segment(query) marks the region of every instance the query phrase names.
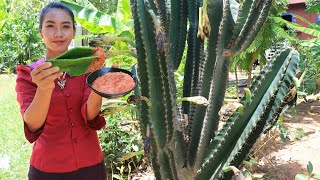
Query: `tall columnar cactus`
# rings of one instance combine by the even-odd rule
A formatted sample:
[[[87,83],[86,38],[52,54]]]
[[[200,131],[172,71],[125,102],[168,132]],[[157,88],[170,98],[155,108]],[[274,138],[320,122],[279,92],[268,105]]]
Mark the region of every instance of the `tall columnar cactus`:
[[[266,19],[273,0],[244,0],[242,4],[238,4],[235,0],[185,0],[131,0],[132,13],[134,18],[136,43],[138,58],[138,73],[140,81],[140,95],[151,100],[149,105],[143,101],[139,105],[141,112],[141,130],[146,139],[151,139],[151,151],[150,156],[155,174],[158,179],[214,179],[221,177],[223,168],[230,165],[238,166],[244,159],[255,141],[264,130],[267,124],[274,121],[284,105],[285,98],[294,77],[299,55],[295,50],[288,48],[281,50],[265,67],[252,83],[248,91],[248,95],[241,100],[242,105],[232,114],[222,128],[218,132],[219,118],[218,113],[223,105],[224,97],[228,81],[229,65],[235,55],[244,50],[250,45],[258,33]],[[208,106],[196,105],[186,101],[181,105],[177,103],[176,88],[174,78],[174,71],[179,67],[185,48],[187,51],[185,69],[183,93],[183,97],[193,97],[202,96],[209,100]],[[151,123],[151,130],[150,137],[148,131]]]

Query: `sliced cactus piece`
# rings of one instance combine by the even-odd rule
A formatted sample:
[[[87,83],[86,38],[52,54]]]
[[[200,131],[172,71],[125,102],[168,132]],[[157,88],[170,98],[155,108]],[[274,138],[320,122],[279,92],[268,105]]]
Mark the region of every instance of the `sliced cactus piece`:
[[[58,66],[60,68],[60,72],[69,72],[71,77],[72,76],[77,76],[95,71],[103,66],[105,61],[105,55],[103,49],[99,48],[83,47],[77,47],[69,50],[53,59],[48,59],[47,62],[51,62],[53,67],[54,66]]]

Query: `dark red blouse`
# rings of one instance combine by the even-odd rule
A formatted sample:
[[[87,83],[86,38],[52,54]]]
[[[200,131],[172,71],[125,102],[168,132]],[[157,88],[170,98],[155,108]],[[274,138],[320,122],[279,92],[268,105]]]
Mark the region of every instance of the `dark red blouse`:
[[[58,85],[53,90],[49,109],[47,117],[43,127],[36,133],[30,132],[24,123],[24,130],[26,138],[30,143],[34,143],[31,157],[30,164],[41,171],[59,173],[75,171],[80,168],[94,165],[103,161],[103,156],[96,131],[104,127],[106,123],[104,117],[98,116],[93,121],[87,121],[86,116],[86,103],[91,90],[85,82],[87,75],[72,77],[66,75],[66,84],[62,91]],[[17,76],[16,85],[17,99],[20,105],[20,111],[23,118],[25,111],[31,103],[35,95],[37,87],[32,81],[30,74],[32,70],[30,66],[17,66]],[[40,63],[36,63],[32,66],[36,66]],[[42,59],[37,62],[44,61]]]

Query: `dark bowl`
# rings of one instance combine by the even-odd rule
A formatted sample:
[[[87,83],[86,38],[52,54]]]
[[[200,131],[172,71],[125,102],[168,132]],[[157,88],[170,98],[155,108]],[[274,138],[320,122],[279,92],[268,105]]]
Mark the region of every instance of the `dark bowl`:
[[[91,89],[98,94],[103,97],[108,98],[115,98],[124,96],[128,94],[133,90],[135,89],[138,83],[138,81],[135,75],[134,75],[129,71],[124,69],[118,68],[102,68],[90,73],[87,78],[86,81],[86,82]],[[103,92],[101,92],[97,90],[92,87],[93,82],[98,78],[109,72],[122,72],[127,74],[131,76],[133,79],[135,83],[135,86],[130,90],[122,93],[114,94],[107,94]]]

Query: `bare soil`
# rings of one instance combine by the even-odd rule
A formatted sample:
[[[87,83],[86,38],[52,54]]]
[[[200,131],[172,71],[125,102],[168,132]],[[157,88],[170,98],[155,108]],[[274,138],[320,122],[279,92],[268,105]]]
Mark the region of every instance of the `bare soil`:
[[[254,151],[251,155],[258,161],[258,164],[252,166],[248,169],[252,176],[248,179],[265,179],[269,180],[273,179],[278,180],[294,180],[297,174],[308,174],[307,169],[307,165],[310,160],[313,166],[313,173],[320,174],[320,105],[320,101],[318,100],[311,102],[306,102],[302,99],[299,99],[297,105],[294,109],[295,111],[287,114],[284,119],[283,124],[287,129],[286,141],[282,141],[280,137],[279,128],[274,128],[262,137],[258,139],[254,147]],[[155,180],[151,169],[150,171],[138,174],[132,179]]]
[[[307,165],[310,160],[313,166],[313,173],[320,174],[320,158],[319,154],[320,150],[320,101],[308,102],[300,100],[299,101],[296,107],[296,112],[286,115],[284,121],[284,126],[288,128],[287,142],[283,142],[280,137],[277,129],[270,131],[263,141],[263,138],[257,143],[255,156],[259,158],[259,163],[255,170],[257,172],[265,173],[265,177],[268,179],[287,180],[293,180],[296,174],[303,174],[307,175]]]

